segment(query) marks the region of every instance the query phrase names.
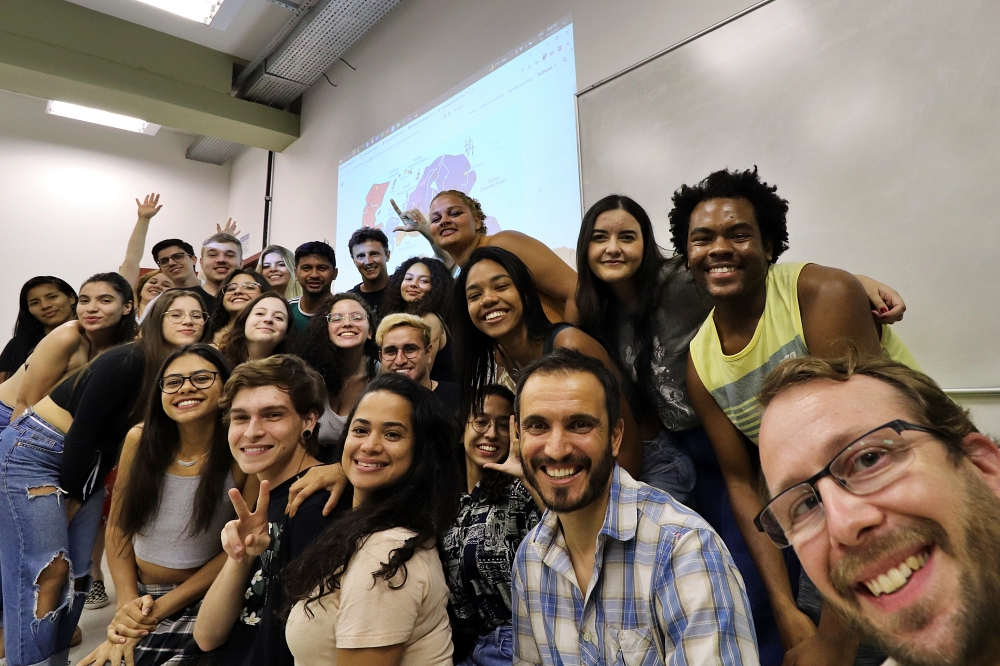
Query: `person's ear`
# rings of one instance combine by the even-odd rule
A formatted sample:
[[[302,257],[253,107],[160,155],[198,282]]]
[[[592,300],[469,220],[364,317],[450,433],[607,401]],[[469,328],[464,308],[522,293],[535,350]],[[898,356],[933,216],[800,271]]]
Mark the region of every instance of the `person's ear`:
[[[335,266],[332,271],[332,279],[334,280],[337,278],[338,274],[338,270]]]
[[[318,412],[312,410],[302,417],[302,430],[304,431],[314,432],[320,415]]]
[[[385,248],[384,252],[386,261],[388,261],[390,258],[391,253],[389,249],[387,248]]]
[[[128,300],[123,309],[123,316],[130,314],[133,310],[134,304],[134,300]]]
[[[774,244],[772,239],[768,239],[763,245],[764,253],[769,264],[772,262],[773,254],[773,250]]]
[[[992,439],[980,433],[970,433],[961,441],[968,454],[968,459],[973,468],[983,476],[984,480],[1000,501],[1000,448]]]
[[[611,444],[613,457],[617,457],[622,442],[625,426],[623,418],[619,418],[612,430],[611,435]]]

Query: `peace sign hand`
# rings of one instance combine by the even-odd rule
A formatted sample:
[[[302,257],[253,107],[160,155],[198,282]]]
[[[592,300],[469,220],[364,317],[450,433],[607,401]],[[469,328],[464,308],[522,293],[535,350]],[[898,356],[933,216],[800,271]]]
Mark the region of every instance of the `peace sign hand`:
[[[513,413],[510,417],[510,425],[509,429],[510,437],[510,446],[507,458],[502,464],[496,463],[488,463],[484,464],[484,468],[501,472],[514,477],[523,482],[525,481],[521,458],[521,448],[519,434],[516,428],[516,419]]]
[[[245,556],[255,558],[263,553],[268,547],[270,543],[268,515],[269,493],[269,481],[261,481],[256,509],[251,513],[237,488],[230,489],[229,496],[237,513],[237,519],[228,522],[224,528],[221,536],[223,548],[230,558],[238,562],[243,562]]]

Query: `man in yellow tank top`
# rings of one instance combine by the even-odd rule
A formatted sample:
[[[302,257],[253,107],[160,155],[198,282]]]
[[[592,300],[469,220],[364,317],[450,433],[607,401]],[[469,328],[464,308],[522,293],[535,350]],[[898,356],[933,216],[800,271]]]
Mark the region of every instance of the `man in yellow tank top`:
[[[787,202],[776,194],[776,188],[761,181],[755,170],[741,172],[717,171],[694,187],[684,186],[674,193],[670,222],[675,251],[685,256],[695,282],[708,293],[716,306],[690,346],[687,382],[693,405],[714,446],[728,489],[733,513],[766,586],[786,650],[785,664],[879,664],[879,655],[855,656],[859,644],[830,613],[823,613],[819,629],[795,604],[784,560],[767,537],[756,530],[752,519],[761,509],[755,443],[761,420],[756,396],[768,372],[784,358],[808,355],[827,357],[843,355],[848,340],[865,354],[881,354],[883,346],[897,360],[914,363],[907,350],[887,326],[874,322],[869,298],[859,279],[844,271],[812,264],[774,264],[787,247]],[[815,594],[815,605],[801,604],[815,615],[820,604]],[[804,580],[804,589],[815,589]]]

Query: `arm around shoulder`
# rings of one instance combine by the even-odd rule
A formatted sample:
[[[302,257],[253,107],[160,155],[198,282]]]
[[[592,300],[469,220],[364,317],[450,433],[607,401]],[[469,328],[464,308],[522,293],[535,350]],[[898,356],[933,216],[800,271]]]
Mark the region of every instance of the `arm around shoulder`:
[[[845,352],[844,341],[852,342],[862,353],[879,355],[878,329],[872,319],[868,298],[862,285],[854,276],[841,270],[808,263],[801,271],[797,287],[802,323],[807,345],[811,354],[820,357],[842,356]]]
[[[575,298],[577,283],[577,273],[547,246],[536,239],[520,232],[509,230],[500,232],[490,237],[490,244],[508,250],[517,256],[528,268],[539,291],[562,304],[565,309],[569,301]]]

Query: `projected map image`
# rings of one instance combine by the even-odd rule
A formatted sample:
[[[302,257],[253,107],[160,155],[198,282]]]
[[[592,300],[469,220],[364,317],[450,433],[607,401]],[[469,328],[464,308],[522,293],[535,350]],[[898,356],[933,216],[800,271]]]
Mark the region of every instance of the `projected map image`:
[[[573,246],[579,226],[580,212],[574,98],[576,84],[572,44],[572,26],[567,19],[497,61],[431,107],[421,111],[373,139],[341,161],[338,173],[337,236],[338,261],[350,265],[346,239],[360,226],[384,230],[390,242],[390,271],[412,255],[432,256],[430,245],[417,233],[394,232],[400,222],[389,200],[404,210],[416,208],[427,214],[433,197],[443,190],[459,190],[479,199],[486,214],[487,233],[510,229],[526,232],[554,248]]]

